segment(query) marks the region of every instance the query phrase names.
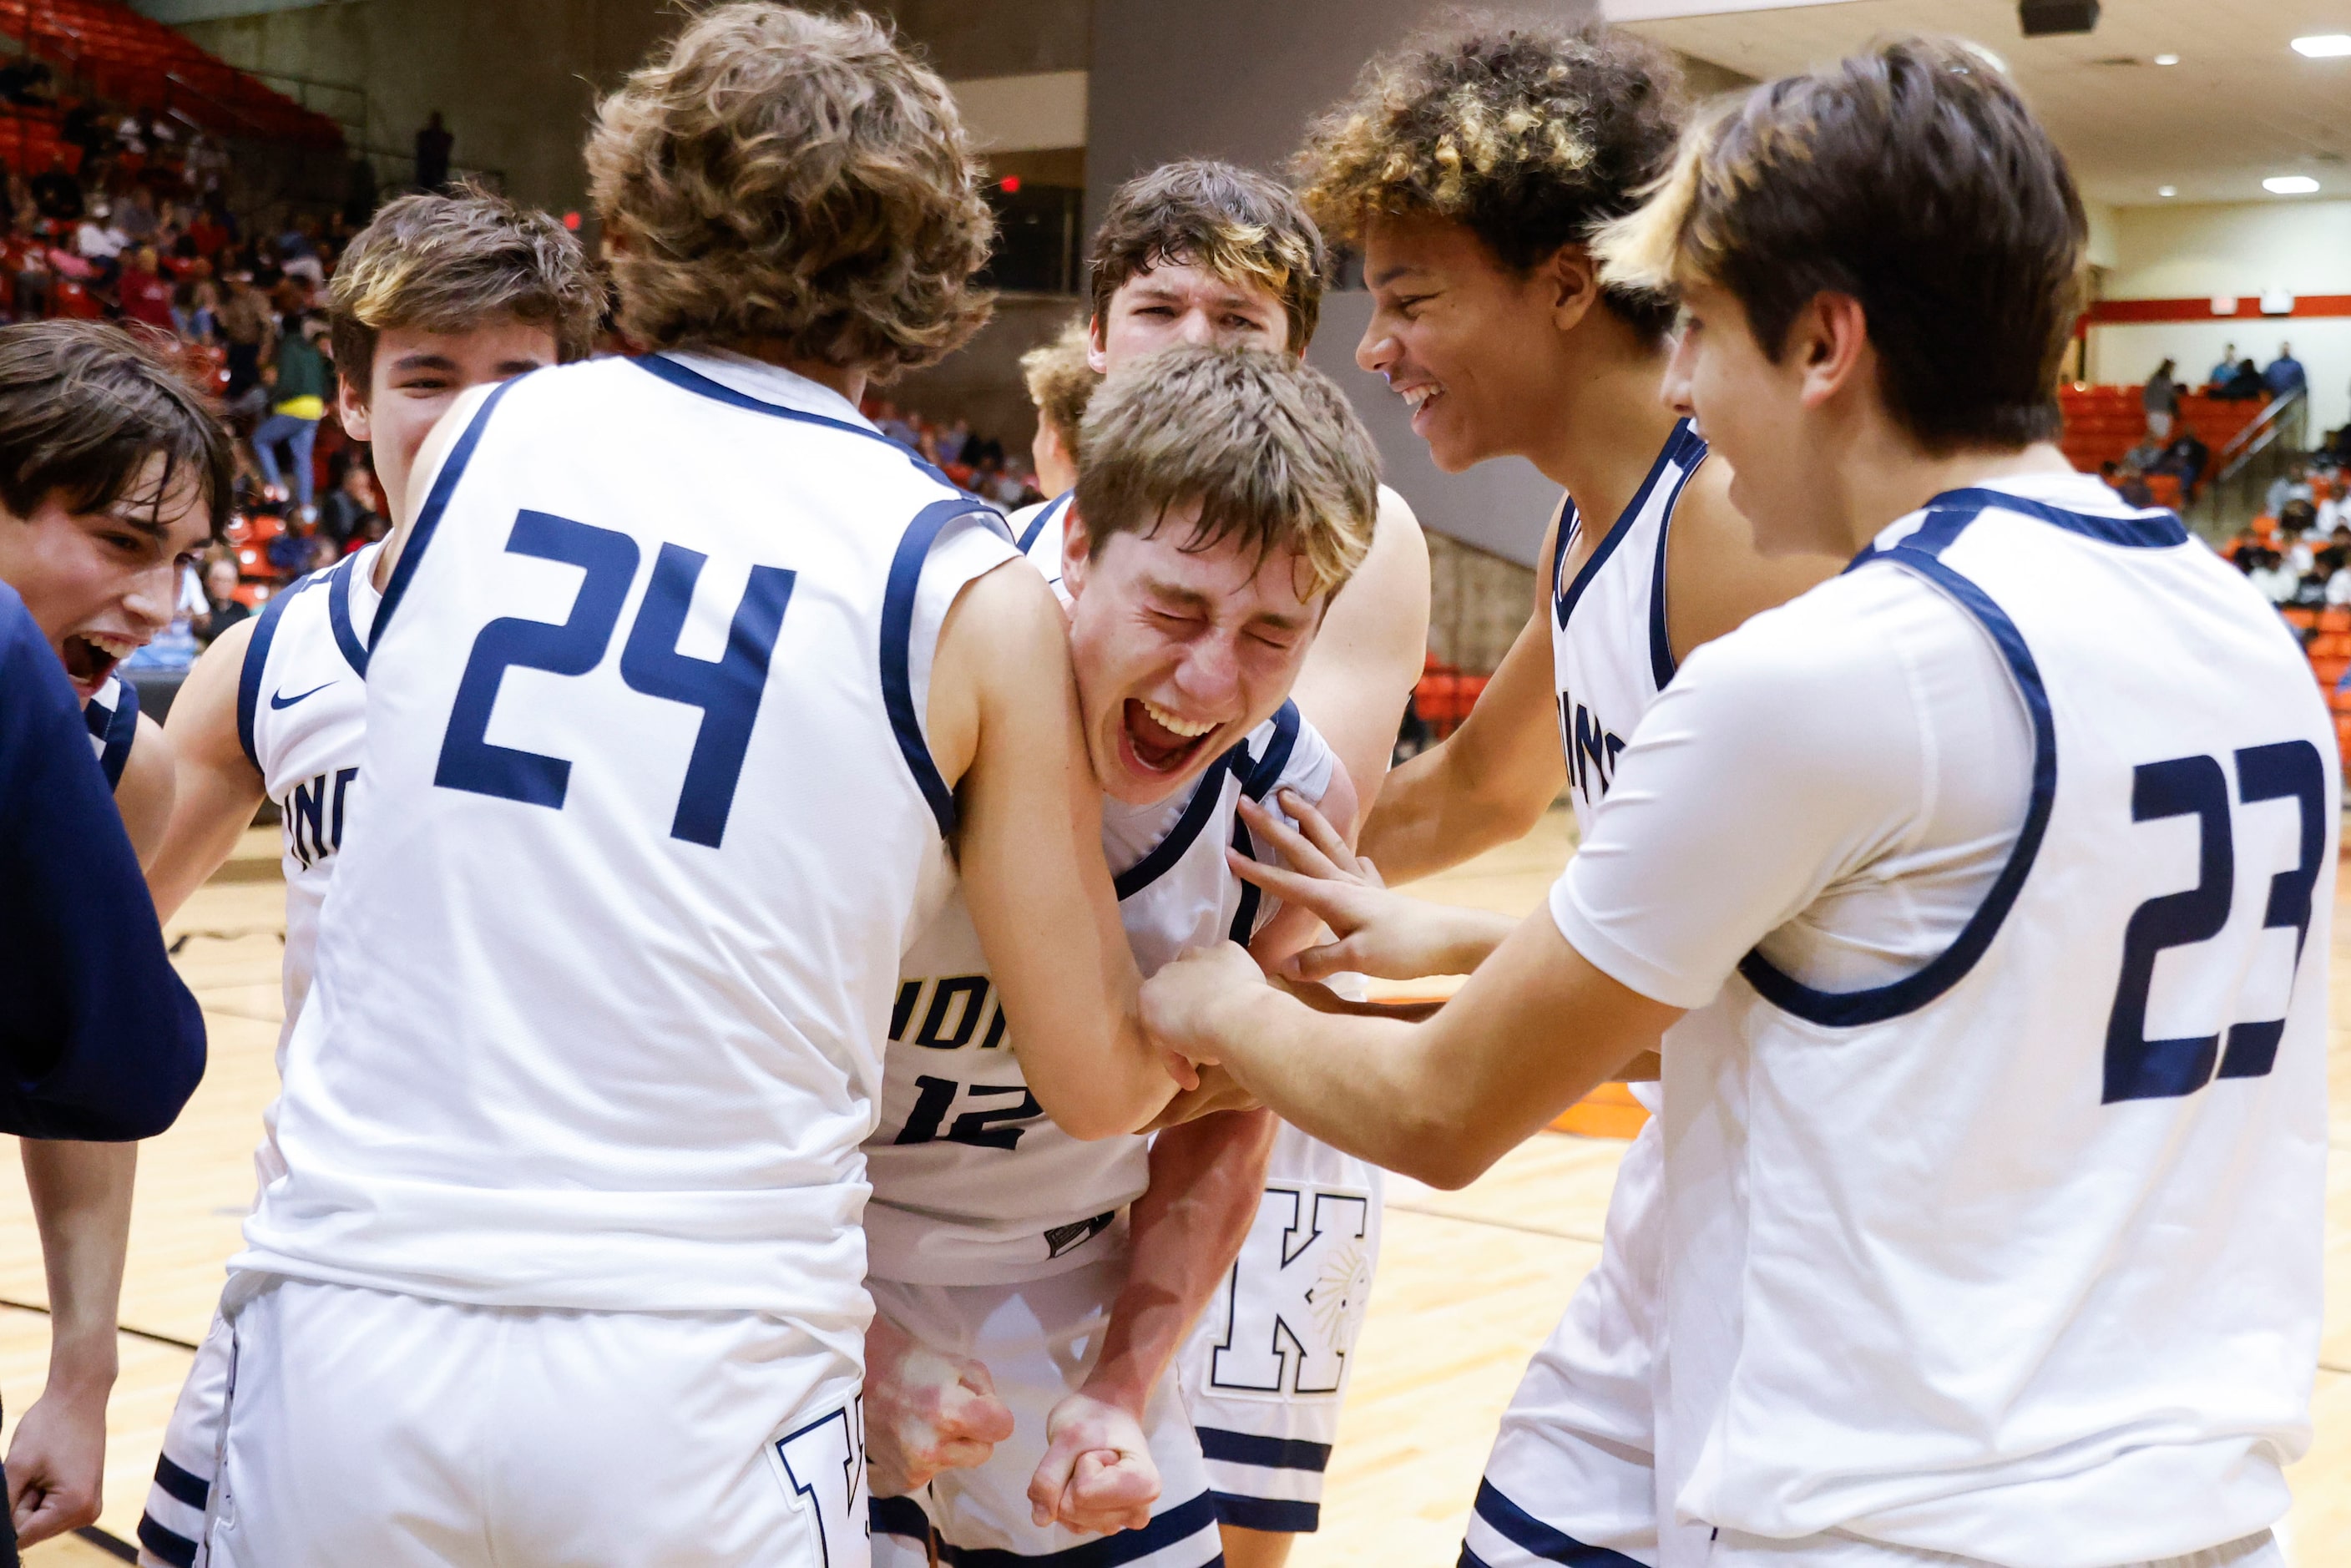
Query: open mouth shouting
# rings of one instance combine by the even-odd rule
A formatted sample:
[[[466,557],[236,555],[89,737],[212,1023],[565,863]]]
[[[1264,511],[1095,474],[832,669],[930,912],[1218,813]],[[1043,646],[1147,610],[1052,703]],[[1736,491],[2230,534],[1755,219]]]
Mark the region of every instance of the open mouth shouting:
[[[142,644],[143,639],[87,629],[65,634],[57,650],[78,695],[84,702],[96,695],[121,662]]]
[[[1425,435],[1424,423],[1428,408],[1444,396],[1443,388],[1433,382],[1424,382],[1395,389],[1410,412],[1412,428],[1416,434]]]
[[[1197,760],[1220,726],[1216,721],[1188,719],[1147,699],[1129,697],[1123,704],[1122,738],[1129,764],[1142,776],[1166,779],[1182,775]]]

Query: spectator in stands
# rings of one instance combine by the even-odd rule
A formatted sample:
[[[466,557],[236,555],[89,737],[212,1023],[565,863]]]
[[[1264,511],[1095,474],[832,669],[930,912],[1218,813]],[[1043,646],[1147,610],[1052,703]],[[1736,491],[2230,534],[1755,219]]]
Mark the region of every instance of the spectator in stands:
[[[119,269],[121,254],[128,246],[128,238],[113,222],[109,204],[101,203],[91,207],[75,230],[75,253],[93,266],[101,280],[110,280]]]
[[[204,581],[207,610],[196,627],[199,641],[206,646],[232,627],[251,616],[250,608],[234,597],[241,580],[237,563],[232,557],[223,556],[211,559],[204,568]]]
[[[119,297],[124,316],[135,321],[168,332],[176,332],[171,285],[161,274],[156,253],[152,246],[141,246],[132,252],[120,281]]]
[[[2292,599],[2298,586],[2299,575],[2284,563],[2278,550],[2256,547],[2240,553],[2239,561],[2252,585],[2273,603],[2283,604]]]
[[[116,224],[130,241],[136,245],[152,240],[162,225],[152,193],[144,184],[132,184],[115,208]]]
[[[270,539],[265,549],[266,557],[272,568],[289,580],[332,563],[338,554],[329,542],[322,537],[312,521],[301,514],[288,515],[283,531]],[[266,455],[266,448],[257,448]]]
[[[2238,361],[2235,344],[2231,343],[2225,347],[2220,359],[2214,365],[2206,381],[2207,393],[2214,395],[2234,377]]]
[[[215,257],[233,242],[235,228],[214,197],[201,204],[188,225],[186,234],[199,256]]]
[[[174,287],[172,309],[173,328],[183,340],[193,344],[210,344],[217,341],[220,298],[216,285],[208,277],[200,276],[178,283]]]
[[[2149,434],[2158,442],[2168,441],[2178,409],[2179,390],[2173,375],[2177,361],[2166,358],[2143,387],[2143,403]]]
[[[230,272],[225,279],[226,289],[219,312],[219,328],[226,347],[228,380],[225,396],[234,405],[250,391],[260,384],[264,360],[274,347],[275,324],[266,298],[255,286],[250,271],[241,269]]]
[[[10,104],[23,106],[44,106],[55,103],[55,93],[51,68],[44,62],[20,56],[0,69],[0,96]]]
[[[2305,368],[2292,356],[2290,343],[2281,342],[2278,358],[2262,371],[2262,376],[2266,388],[2273,395],[2281,397],[2306,389],[2307,382]]]
[[[916,446],[918,436],[914,425],[902,417],[896,404],[883,399],[877,406],[874,417],[877,429],[891,439],[910,447]]]
[[[354,452],[344,468],[340,484],[321,503],[319,532],[331,542],[338,553],[346,552],[356,539],[370,538],[370,528],[381,523],[370,465],[360,453]]]
[[[2232,376],[2210,395],[2218,399],[2231,401],[2258,401],[2267,396],[2267,389],[2259,368],[2252,360],[2240,361]]]
[[[11,265],[16,320],[38,319],[47,316],[50,305],[53,274],[48,258],[49,246],[38,233],[39,216],[31,208],[20,208],[16,214],[7,254]]]
[[[29,181],[29,189],[41,216],[55,222],[67,223],[76,222],[83,215],[84,200],[80,184],[68,170],[62,154],[54,154],[48,169]]]
[[[1075,486],[1079,431],[1091,393],[1102,377],[1088,365],[1089,335],[1084,316],[1073,319],[1057,338],[1025,353],[1019,361],[1027,389],[1038,413],[1038,430],[1030,446],[1037,489],[1049,500]]]
[[[291,330],[282,332],[266,379],[271,389],[270,413],[254,432],[252,444],[274,498],[292,500],[295,519],[306,525],[315,519],[313,452],[318,425],[325,412],[331,383],[323,345],[329,329],[323,317],[303,317]],[[277,449],[283,444],[292,463],[290,474],[280,470]]]
[[[294,227],[280,236],[278,243],[281,270],[287,278],[298,278],[314,292],[325,287],[325,270],[317,250],[314,238],[315,222],[305,214]]]
[[[445,128],[442,112],[436,110],[429,114],[427,123],[416,132],[414,143],[415,183],[426,191],[442,191],[448,183],[454,137]]]
[[[2210,448],[2191,428],[2182,428],[2173,437],[2149,471],[2172,473],[2179,479],[2183,497],[2191,495],[2202,479],[2210,455]]]
[[[2264,497],[2264,511],[2284,522],[2290,504],[2299,502],[2314,507],[2314,493],[2309,480],[2307,465],[2296,461],[2271,484]]]

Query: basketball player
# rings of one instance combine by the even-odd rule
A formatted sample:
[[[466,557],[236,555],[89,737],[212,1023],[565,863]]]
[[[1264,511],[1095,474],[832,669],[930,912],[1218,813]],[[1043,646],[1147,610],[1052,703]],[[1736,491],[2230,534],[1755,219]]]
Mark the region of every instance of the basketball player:
[[[1184,1261],[1153,1259],[1149,1241],[1137,1247],[1138,1270],[1210,1269],[1225,1279],[1181,1350],[1182,1381],[1207,1458],[1232,1568],[1280,1568],[1294,1534],[1317,1528],[1321,1488],[1378,1249],[1380,1191],[1378,1171],[1286,1127],[1275,1138],[1263,1199],[1238,1262],[1210,1249]],[[1186,159],[1140,175],[1118,190],[1092,242],[1091,362],[1109,373],[1175,342],[1252,346],[1302,356],[1318,323],[1327,260],[1322,237],[1294,196],[1277,182],[1225,162]],[[1408,695],[1424,665],[1428,601],[1428,559],[1416,521],[1401,497],[1383,486],[1377,531],[1364,563],[1335,597],[1293,696],[1356,782],[1361,810],[1379,789]],[[1053,504],[1012,519],[1031,558],[1058,576],[1063,509]],[[1331,1218],[1307,1246],[1284,1247],[1282,1236],[1320,1210]],[[1247,1348],[1285,1331],[1302,1348],[1293,1356]]]
[[[1077,481],[1079,433],[1089,397],[1101,376],[1089,362],[1090,334],[1084,319],[1076,319],[1050,342],[1028,350],[1019,358],[1024,382],[1038,414],[1038,428],[1030,447],[1037,487],[1050,505],[1073,487]]]
[[[186,565],[225,519],[231,486],[228,439],[197,393],[150,344],[113,327],[63,320],[20,324],[0,333],[0,580],[15,590],[61,665],[82,707],[87,733],[141,862],[152,858],[171,808],[174,775],[169,747],[116,666],[170,623]],[[136,1166],[135,1144],[36,1140],[24,1144],[26,1177],[49,1257],[52,1355],[47,1393],[23,1415],[9,1456],[10,1508],[27,1543],[94,1521],[99,1509],[106,1402],[117,1365],[114,1327]]]
[[[1897,39],[1816,74],[1770,83],[1692,134],[1656,198],[1601,237],[1604,284],[1679,289],[1687,319],[1667,388],[1732,463],[1732,496],[1765,549],[1852,549],[1854,569],[1697,652],[1640,723],[1584,845],[1549,900],[1427,1025],[1322,1018],[1260,985],[1242,955],[1222,949],[1160,971],[1144,996],[1154,1027],[1188,1053],[1218,1059],[1276,1109],[1374,1157],[1456,1186],[1665,1032],[1666,1333],[1657,1453],[1667,1564],[2275,1564],[2285,1465],[2304,1448],[2319,1329],[2327,951],[2340,786],[2327,716],[2268,606],[2166,512],[2131,510],[2057,452],[2056,374],[2079,305],[2085,216],[2061,158],[2000,72],[1958,45]],[[1422,962],[1445,958],[1443,934],[1424,928]]]
[[[149,879],[167,916],[225,862],[265,797],[279,803],[287,899],[280,1058],[310,983],[318,912],[338,862],[363,743],[365,642],[380,591],[373,573],[383,547],[374,543],[273,599],[257,620],[238,623],[206,650],[175,701],[165,730],[176,746],[181,781],[172,828]],[[477,192],[409,194],[387,204],[354,239],[338,267],[329,295],[341,425],[366,443],[392,512],[406,516],[410,471],[431,426],[465,390],[584,356],[597,329],[603,296],[576,241],[553,219]],[[216,1313],[175,1406],[139,1531],[142,1563],[186,1568],[198,1550],[229,1372],[230,1331]],[[261,1186],[283,1171],[266,1118],[255,1165]]]
[[[961,1374],[1008,1408],[1014,1423],[980,1464],[944,1469],[914,1498],[876,1495],[877,1560],[908,1564],[977,1552],[1047,1563],[1083,1548],[1084,1533],[1117,1528],[1121,1557],[1192,1568],[1221,1559],[1217,1503],[1170,1368],[1179,1341],[1256,1216],[1274,1124],[1265,1112],[1217,1113],[1145,1137],[1078,1144],[1046,1122],[1022,1078],[1018,1043],[989,1000],[990,973],[958,901],[915,943],[902,965],[880,1125],[866,1147],[875,1196],[866,1213],[877,1331],[908,1335],[929,1354],[980,1364]],[[1061,574],[1084,725],[1127,936],[1146,972],[1184,948],[1232,935],[1284,953],[1315,928],[1311,915],[1281,917],[1223,863],[1238,800],[1284,788],[1349,821],[1353,793],[1328,748],[1287,698],[1329,599],[1369,550],[1378,501],[1374,449],[1337,387],[1286,353],[1178,345],[1115,373],[1092,399]],[[1205,1236],[1222,1238],[1222,1258],[1169,1281],[1155,1260],[1187,1259]],[[1131,1204],[1142,1277],[1130,1279],[1125,1239]]]
[[[1081,1139],[1129,1132],[1158,1113],[1174,1087],[1138,1027],[1058,606],[985,509],[877,433],[856,411],[868,378],[936,361],[977,329],[990,222],[947,89],[862,15],[830,19],[753,0],[705,11],[603,104],[587,150],[592,193],[611,246],[622,330],[652,352],[550,369],[460,397],[421,455],[370,636],[362,783],[319,924],[313,981],[290,1040],[276,1137],[286,1166],[247,1222],[226,1302],[235,1372],[205,1524],[211,1563],[852,1564],[868,1560],[857,1393],[865,1320],[862,1162],[901,953],[948,890],[949,849],[1029,1087],[1056,1124]]]
[[[1353,95],[1319,120],[1297,162],[1305,202],[1326,234],[1360,250],[1375,307],[1356,357],[1414,406],[1414,427],[1448,473],[1501,455],[1523,456],[1567,492],[1544,537],[1534,612],[1462,727],[1397,770],[1364,826],[1363,852],[1391,883],[1427,875],[1527,832],[1565,785],[1585,833],[1629,735],[1693,649],[1839,570],[1841,558],[1802,555],[1767,561],[1727,495],[1729,476],[1695,427],[1659,400],[1673,306],[1659,295],[1603,285],[1587,243],[1604,222],[1624,215],[1668,162],[1682,117],[1679,75],[1663,49],[1598,24],[1583,29],[1474,30],[1426,39],[1370,64]],[[1471,1527],[1471,1557],[1496,1568],[1531,1568],[1556,1539],[1616,1561],[1656,1562],[1652,1400],[1662,1126],[1652,1117],[1625,1155],[1612,1195],[1602,1259],[1527,1375],[1488,1470]],[[1353,961],[1377,924],[1293,967],[1307,978],[1380,964]],[[1450,166],[1445,153],[1483,134],[1483,156]],[[1655,1112],[1654,1083],[1634,1091]]]

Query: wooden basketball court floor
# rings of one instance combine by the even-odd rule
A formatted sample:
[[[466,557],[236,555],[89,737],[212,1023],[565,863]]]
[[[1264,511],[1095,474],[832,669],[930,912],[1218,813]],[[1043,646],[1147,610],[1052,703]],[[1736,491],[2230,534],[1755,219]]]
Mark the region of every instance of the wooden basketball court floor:
[[[1326,1492],[1323,1529],[1292,1554],[1295,1568],[1448,1568],[1499,1415],[1526,1363],[1598,1254],[1604,1215],[1623,1144],[1548,1133],[1511,1155],[1470,1188],[1446,1194],[1401,1178],[1391,1182],[1382,1258]],[[276,830],[256,831],[226,873],[195,897],[168,929],[211,1027],[211,1070],[177,1126],[144,1148],[121,1311],[120,1376],[111,1399],[104,1512],[99,1529],[29,1551],[35,1568],[127,1557],[163,1427],[195,1343],[204,1333],[254,1186],[250,1156],[262,1108],[275,1092],[272,1054],[279,1014],[282,890],[275,876]],[[2327,1235],[2328,1317],[2314,1397],[2315,1444],[2295,1470],[2290,1547],[2301,1568],[2351,1563],[2351,1120],[2343,1091],[2350,1085],[2351,897],[2337,905],[2335,1023],[2329,1035],[2335,1113]],[[21,1177],[12,1164],[0,1185],[0,1388],[12,1418],[38,1396],[47,1356],[46,1290]],[[1522,913],[1538,903],[1571,847],[1568,817],[1556,810],[1531,836],[1422,886],[1446,901]]]

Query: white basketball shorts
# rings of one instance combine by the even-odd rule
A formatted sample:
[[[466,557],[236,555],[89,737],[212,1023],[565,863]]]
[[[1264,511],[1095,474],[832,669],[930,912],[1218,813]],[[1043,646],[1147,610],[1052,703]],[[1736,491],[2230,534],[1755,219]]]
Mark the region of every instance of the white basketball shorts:
[[[1798,1540],[1768,1540],[1724,1531],[1710,1542],[1705,1568],[2000,1568],[1990,1562],[1929,1551],[1905,1549],[1842,1536],[1817,1536]],[[2264,1531],[2220,1546],[2167,1559],[2116,1565],[2120,1568],[2287,1568],[2287,1559],[2270,1531]]]
[[[1126,1273],[1123,1258],[1113,1258],[1040,1280],[987,1287],[910,1285],[869,1279],[877,1309],[935,1350],[977,1359],[987,1364],[999,1396],[1015,1415],[1015,1431],[981,1467],[944,1470],[918,1495],[872,1500],[874,1568],[925,1568],[932,1529],[941,1543],[940,1561],[1002,1565],[1011,1559],[1040,1568],[1084,1568],[1110,1562],[1144,1568],[1201,1568],[1220,1560],[1221,1544],[1200,1452],[1171,1373],[1145,1405],[1144,1430],[1163,1486],[1147,1528],[1105,1536],[1034,1525],[1026,1490],[1047,1448],[1046,1423],[1052,1407],[1080,1388],[1099,1354],[1102,1333]]]
[[[235,1308],[229,1392],[207,1526],[211,1568],[864,1568],[869,1561],[857,1360],[789,1322],[758,1314],[592,1312],[467,1306],[375,1291],[278,1279]]]
[[[1229,1525],[1265,1531],[1308,1532],[1317,1529],[1322,1482],[1377,1259],[1382,1206],[1382,1172],[1284,1124],[1276,1137],[1258,1217],[1224,1287],[1211,1299],[1179,1354],[1178,1368],[1221,1521]]]
[[[1568,1560],[1602,1568],[1657,1564],[1653,1364],[1662,1290],[1662,1134],[1654,1114],[1625,1152],[1610,1197],[1600,1262],[1579,1287],[1553,1333],[1535,1355],[1502,1420],[1467,1529],[1462,1568],[1534,1568]]]
[[[225,1402],[231,1359],[231,1334],[226,1322],[216,1312],[198,1350],[167,1426],[144,1513],[137,1530],[141,1568],[190,1568],[197,1552],[215,1468],[221,1413]]]

